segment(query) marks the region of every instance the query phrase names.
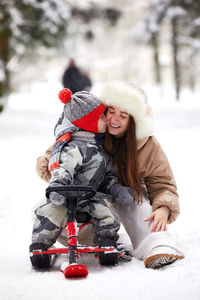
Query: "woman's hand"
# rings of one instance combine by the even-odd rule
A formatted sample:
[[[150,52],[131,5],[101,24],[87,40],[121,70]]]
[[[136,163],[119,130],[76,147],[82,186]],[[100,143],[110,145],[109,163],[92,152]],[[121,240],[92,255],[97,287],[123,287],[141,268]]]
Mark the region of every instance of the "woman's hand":
[[[151,233],[152,232],[166,231],[167,229],[167,223],[170,211],[168,207],[166,206],[161,206],[161,207],[155,210],[150,216],[143,220],[145,221],[149,221],[154,220],[153,225],[151,229]]]

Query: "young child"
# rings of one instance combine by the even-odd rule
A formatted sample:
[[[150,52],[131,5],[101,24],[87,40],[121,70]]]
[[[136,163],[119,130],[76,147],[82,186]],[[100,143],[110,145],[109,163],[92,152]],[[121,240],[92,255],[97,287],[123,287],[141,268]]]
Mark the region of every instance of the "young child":
[[[55,133],[56,141],[50,155],[49,169],[51,172],[50,187],[73,184],[82,185],[87,185],[95,187],[97,191],[96,195],[91,199],[79,201],[77,205],[77,213],[84,213],[91,217],[93,222],[94,242],[100,247],[112,246],[117,249],[118,232],[120,225],[119,217],[115,212],[107,194],[109,194],[116,199],[119,203],[127,204],[133,201],[134,197],[129,187],[123,186],[119,183],[112,165],[111,157],[103,150],[104,134],[106,130],[105,107],[97,97],[87,91],[78,92],[72,95],[70,89],[64,89],[59,94],[59,98],[65,105],[62,114],[55,127]],[[36,220],[33,228],[32,241],[30,248],[31,255],[30,257],[32,265],[36,268],[46,268],[50,266],[50,257],[47,255],[32,255],[32,251],[41,250],[45,251],[54,244],[67,222],[66,217],[66,208],[64,205],[64,197],[62,193],[52,192],[47,202],[35,210]],[[118,253],[115,251],[108,254],[100,253],[99,261],[103,265],[115,265],[118,261]]]

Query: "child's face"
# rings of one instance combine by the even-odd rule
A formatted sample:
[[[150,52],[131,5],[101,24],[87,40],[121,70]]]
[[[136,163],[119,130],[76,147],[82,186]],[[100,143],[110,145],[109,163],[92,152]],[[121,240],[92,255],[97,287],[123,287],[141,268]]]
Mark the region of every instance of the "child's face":
[[[105,133],[107,128],[106,118],[104,114],[102,114],[98,121],[98,125],[97,123],[98,129],[98,133]]]

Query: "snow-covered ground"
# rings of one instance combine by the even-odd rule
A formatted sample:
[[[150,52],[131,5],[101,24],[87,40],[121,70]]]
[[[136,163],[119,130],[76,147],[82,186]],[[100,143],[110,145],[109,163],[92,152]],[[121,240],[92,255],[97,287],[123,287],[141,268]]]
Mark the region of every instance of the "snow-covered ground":
[[[62,108],[56,96],[60,86],[52,84],[46,88],[37,85],[30,93],[23,93],[11,96],[8,108],[0,117],[0,148],[1,158],[0,169],[1,196],[0,215],[1,240],[0,255],[0,300],[30,300],[65,299],[76,300],[80,299],[95,300],[119,299],[150,300],[200,299],[200,258],[199,254],[200,244],[200,223],[199,219],[200,203],[199,189],[200,151],[200,102],[196,101],[197,95],[186,94],[184,101],[180,104],[158,100],[154,93],[150,91],[150,99],[155,112],[156,135],[168,156],[177,181],[180,197],[181,214],[177,221],[169,227],[185,256],[183,260],[160,270],[153,270],[145,269],[143,262],[134,259],[129,263],[121,263],[115,267],[101,267],[95,258],[86,257],[82,260],[89,266],[89,273],[88,278],[67,280],[59,270],[60,265],[64,258],[59,258],[51,271],[35,272],[32,268],[29,261],[28,247],[30,243],[32,226],[31,212],[33,207],[44,194],[46,184],[40,180],[35,171],[36,158],[44,153],[45,149],[53,142],[53,128]],[[130,243],[122,227],[121,232],[121,239],[130,247]]]

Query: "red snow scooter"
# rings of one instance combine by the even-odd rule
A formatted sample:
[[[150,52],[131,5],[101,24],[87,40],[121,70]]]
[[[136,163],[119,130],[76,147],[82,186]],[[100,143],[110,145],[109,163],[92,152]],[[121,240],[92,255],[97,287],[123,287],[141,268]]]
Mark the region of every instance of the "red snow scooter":
[[[96,192],[94,188],[90,186],[85,186],[71,185],[69,186],[48,187],[46,191],[46,195],[49,199],[49,194],[54,191],[55,192],[60,192],[64,193],[65,197],[65,204],[67,208],[67,224],[65,228],[67,235],[67,246],[64,248],[53,248],[46,251],[33,251],[32,254],[34,255],[49,254],[51,255],[68,254],[69,265],[61,269],[65,277],[75,277],[84,276],[88,275],[88,267],[82,264],[78,264],[77,261],[81,253],[92,253],[96,256],[99,256],[100,261],[100,252],[117,252],[119,257],[125,256],[121,259],[125,261],[130,261],[131,257],[129,253],[122,247],[118,246],[119,249],[117,250],[113,247],[104,247],[99,248],[98,246],[87,246],[78,244],[77,238],[80,228],[85,225],[78,226],[79,222],[76,217],[76,207],[79,200],[89,199],[93,197]]]

